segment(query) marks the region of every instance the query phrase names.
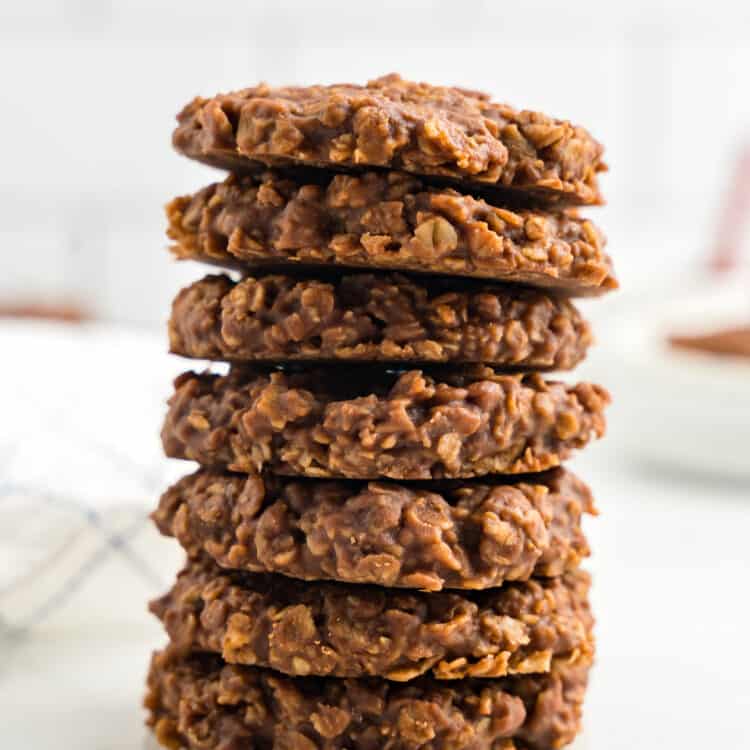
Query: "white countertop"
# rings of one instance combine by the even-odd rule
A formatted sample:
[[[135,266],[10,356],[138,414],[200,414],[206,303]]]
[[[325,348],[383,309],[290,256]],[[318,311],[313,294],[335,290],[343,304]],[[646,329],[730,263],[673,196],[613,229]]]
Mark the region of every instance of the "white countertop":
[[[185,468],[167,463],[159,454],[158,427],[171,376],[182,368],[180,361],[164,356],[161,337],[101,327],[75,330],[54,326],[1,324],[0,348],[8,357],[0,397],[0,591],[0,652],[0,734],[3,747],[33,750],[142,748],[144,740],[140,704],[148,652],[165,641],[156,622],[145,613],[145,600],[164,589],[181,557],[175,543],[160,539],[143,518],[162,487]],[[653,473],[628,463],[614,429],[613,438],[590,448],[573,466],[593,487],[602,515],[586,525],[595,554],[587,566],[593,573],[599,654],[586,710],[585,748],[597,750],[652,748],[741,750],[750,746],[750,656],[746,640],[749,627],[750,487],[711,479]],[[629,416],[614,407],[611,419],[622,424]]]

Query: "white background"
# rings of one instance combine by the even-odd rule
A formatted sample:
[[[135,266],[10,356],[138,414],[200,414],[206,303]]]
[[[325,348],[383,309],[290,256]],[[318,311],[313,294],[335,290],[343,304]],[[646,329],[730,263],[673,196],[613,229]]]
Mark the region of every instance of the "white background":
[[[634,347],[618,330],[655,331],[655,318],[645,303],[656,298],[681,315],[680,299],[653,292],[668,288],[693,298],[695,271],[711,248],[735,157],[750,135],[750,6],[739,2],[478,1],[276,2],[37,0],[0,3],[0,243],[0,302],[72,301],[121,326],[69,329],[2,322],[0,346],[5,365],[0,382],[0,744],[10,750],[131,750],[143,741],[140,701],[148,651],[164,642],[162,632],[145,613],[144,601],[166,587],[179,555],[176,544],[157,539],[144,517],[169,477],[187,470],[162,459],[157,434],[170,377],[185,364],[166,357],[163,321],[176,288],[201,274],[200,268],[168,261],[162,205],[174,195],[197,189],[218,175],[171,152],[170,137],[176,111],[195,94],[210,94],[266,79],[271,83],[357,81],[395,70],[408,77],[482,88],[513,104],[576,120],[606,144],[611,173],[602,179],[609,205],[592,213],[607,232],[625,290],[585,308],[597,320],[600,345],[574,377],[593,378],[615,390],[609,439],[587,450],[576,467],[594,489],[603,516],[589,522],[600,654],[586,711],[586,750],[746,750],[750,745],[750,652],[747,647],[750,553],[750,485],[684,462],[667,470],[657,455],[678,412],[681,438],[711,466],[719,435],[748,435],[750,391],[737,400],[733,423],[715,408],[727,392],[720,363],[710,387],[688,390],[688,365],[658,392],[650,378],[669,358],[663,347]],[[40,587],[6,587],[73,533],[81,535],[72,558],[49,570]],[[43,607],[49,591],[72,580],[65,599]],[[31,621],[23,637],[6,640],[3,627]],[[739,437],[733,449],[750,455],[747,438]]]
[[[605,145],[612,171],[603,181],[610,207],[597,211],[625,280],[681,274],[709,248],[738,147],[750,137],[750,6],[744,2],[557,0],[430,2],[423,0],[253,2],[196,0],[29,0],[0,3],[0,46],[2,142],[0,301],[73,299],[95,315],[147,324],[163,320],[172,292],[196,271],[169,263],[164,252],[162,205],[175,194],[193,191],[217,174],[176,156],[169,145],[175,114],[190,98],[267,80],[275,84],[365,80],[393,70],[417,79],[482,88],[516,106],[539,109],[586,125]]]

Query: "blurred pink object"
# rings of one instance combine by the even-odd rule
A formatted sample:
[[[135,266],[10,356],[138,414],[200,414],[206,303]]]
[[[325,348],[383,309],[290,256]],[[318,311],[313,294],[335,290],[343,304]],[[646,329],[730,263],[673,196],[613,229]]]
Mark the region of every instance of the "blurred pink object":
[[[735,165],[727,194],[722,205],[718,231],[715,244],[712,248],[709,264],[711,269],[717,273],[725,273],[737,268],[741,263],[742,248],[748,216],[750,212],[750,142],[744,142]]]

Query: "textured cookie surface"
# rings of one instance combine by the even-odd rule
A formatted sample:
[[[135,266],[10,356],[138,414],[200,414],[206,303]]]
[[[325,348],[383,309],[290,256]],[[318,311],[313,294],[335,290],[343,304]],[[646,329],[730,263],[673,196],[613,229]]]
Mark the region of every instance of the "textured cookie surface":
[[[601,145],[583,128],[536,112],[522,111],[492,101],[484,93],[407,81],[394,74],[371,81],[366,86],[348,85],[273,88],[264,84],[207,99],[196,98],[180,112],[172,141],[178,150],[190,157],[235,171],[257,168],[258,161],[269,164],[298,163],[347,169],[366,166],[387,167],[417,174],[440,176],[475,185],[525,190],[539,200],[591,203],[601,202],[596,176],[604,168]]]
[[[238,748],[258,750],[474,750],[548,750],[568,744],[578,733],[589,666],[585,663],[554,663],[551,673],[486,680],[439,681],[421,678],[404,684],[375,679],[295,678],[252,667],[227,665],[214,655],[184,656],[168,651],[157,653],[151,663],[145,704],[157,739],[164,747],[202,750]]]
[[[301,579],[323,579],[437,591],[444,588],[487,589],[511,580],[525,580],[532,576],[557,576],[577,566],[590,552],[581,528],[581,514],[596,511],[587,485],[572,474],[559,469],[516,484],[491,484],[479,480],[418,485],[389,482],[354,482],[346,480],[304,480],[269,476],[246,476],[201,470],[180,480],[163,494],[153,517],[162,533],[176,537],[192,558],[208,557],[225,569],[279,573]]]
[[[163,621],[172,642],[187,650],[219,653],[227,663],[267,667],[294,676],[380,677],[404,682],[427,672],[440,679],[474,677],[493,678],[514,674],[549,672],[553,658],[564,657],[569,661],[589,657],[592,650],[592,620],[588,602],[589,576],[581,570],[560,577],[510,584],[481,593],[461,594],[453,592],[423,593],[370,586],[304,582],[280,576],[246,574],[226,571],[205,562],[192,564],[182,571],[170,592],[151,603],[151,610]]]
[[[470,477],[496,473],[514,474],[543,471],[556,466],[605,430],[604,410],[610,398],[604,388],[586,383],[571,385],[545,381],[540,375],[498,375],[488,368],[474,367],[458,373],[449,369],[430,376],[418,370],[382,375],[370,366],[349,367],[345,370],[309,370],[300,374],[266,373],[258,368],[233,368],[227,376],[187,373],[177,378],[162,432],[166,455],[248,473],[268,469],[277,473],[315,477],[421,479]]]
[[[399,275],[356,274],[329,281],[280,275],[249,277],[236,284],[226,276],[208,276],[182,290],[174,300],[169,326],[170,350],[175,353],[196,358],[233,361],[338,360],[414,362],[482,362],[513,369],[570,369],[583,359],[592,339],[590,328],[570,302],[529,290],[455,284],[447,280],[413,281]]]
[[[210,185],[194,195],[178,197],[167,206],[168,234],[173,241],[172,251],[178,258],[199,259],[230,266],[335,266],[397,270],[481,277],[506,282],[519,282],[578,295],[596,295],[618,287],[610,259],[605,250],[605,238],[594,224],[570,211],[553,213],[548,211],[500,208],[452,189],[428,187],[418,179],[403,173],[366,172],[359,175],[332,175],[324,173],[295,177],[268,170],[263,175],[239,177],[232,175],[222,183]]]

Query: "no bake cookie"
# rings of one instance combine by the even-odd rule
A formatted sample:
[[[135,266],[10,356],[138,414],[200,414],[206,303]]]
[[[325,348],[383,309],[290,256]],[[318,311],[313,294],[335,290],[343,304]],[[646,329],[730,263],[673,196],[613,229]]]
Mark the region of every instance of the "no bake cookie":
[[[589,666],[584,662],[554,664],[551,673],[486,680],[439,681],[422,678],[406,683],[367,679],[294,678],[251,667],[224,664],[219,658],[209,654],[184,656],[174,651],[157,652],[151,662],[145,705],[157,740],[166,748],[196,750],[242,748],[286,750],[484,750],[549,750],[570,743],[579,730]]]
[[[233,176],[193,194],[176,198],[167,205],[168,235],[173,240],[172,251],[180,259],[199,259],[230,267],[299,266],[381,269],[480,277],[506,282],[519,282],[576,295],[597,295],[618,287],[611,261],[605,250],[605,238],[594,224],[574,213],[502,208],[448,188],[429,187],[407,174],[366,172],[360,175],[308,175],[305,180],[270,171],[257,176]]]
[[[500,585],[507,580],[525,580],[532,576],[557,576],[576,567],[590,551],[580,526],[582,514],[596,512],[589,488],[573,474],[559,469],[512,484],[492,483],[480,480],[414,484],[295,479],[272,476],[247,476],[201,470],[180,480],[163,494],[153,518],[162,533],[176,537],[192,558],[207,556],[222,567],[255,572],[274,572],[301,579],[325,579],[436,591],[444,588],[483,589]]]
[[[539,375],[499,375],[488,368],[475,367],[459,373],[450,368],[432,376],[416,369],[393,374],[365,366],[359,369],[350,366],[347,370],[309,370],[295,374],[263,371],[259,368],[233,368],[227,376],[187,372],[177,378],[162,431],[165,455],[243,472],[255,472],[267,469],[283,474],[323,477],[418,479],[473,477],[496,473],[514,474],[543,471],[556,465],[605,431],[604,410],[610,399],[604,388],[587,383],[572,385],[546,381]]]
[[[522,190],[539,200],[586,204],[601,202],[596,175],[606,168],[602,160],[603,147],[584,129],[565,121],[492,101],[485,93],[408,81],[391,74],[362,85],[349,84],[274,88],[265,84],[207,98],[196,98],[179,113],[172,144],[188,157],[235,171],[257,168],[257,164],[300,164],[350,169],[373,166],[447,178],[478,186]]]
[[[480,593],[441,592],[428,594],[370,586],[304,582],[280,576],[256,575],[224,570],[206,562],[188,565],[169,592],[151,603],[151,609],[163,622],[172,642],[186,650],[217,652],[228,663],[267,667],[294,676],[381,677],[402,682],[427,673],[444,680],[471,677],[492,678],[515,674],[548,672],[554,658],[591,658],[593,622],[588,603],[589,575],[579,570],[560,577],[509,584]]]
[[[279,275],[246,278],[237,284],[226,276],[208,276],[183,289],[174,300],[169,325],[170,351],[194,358],[235,361],[331,360],[412,362],[485,362],[511,369],[571,369],[584,358],[593,337],[589,326],[570,302],[529,290],[454,284],[446,280],[425,282],[394,275],[355,274],[329,280]]]

